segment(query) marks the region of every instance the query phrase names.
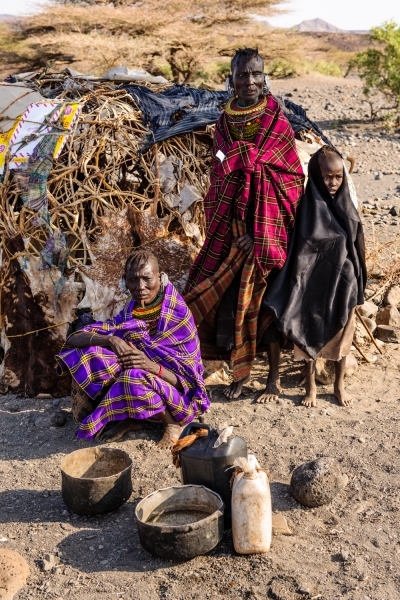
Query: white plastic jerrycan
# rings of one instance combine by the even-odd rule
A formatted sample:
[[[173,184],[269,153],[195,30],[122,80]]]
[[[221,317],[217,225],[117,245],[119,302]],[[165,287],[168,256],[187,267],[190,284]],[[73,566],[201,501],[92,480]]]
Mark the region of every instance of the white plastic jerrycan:
[[[248,455],[247,460],[241,456],[235,460],[234,465],[242,469],[235,477],[232,489],[232,532],[235,551],[240,554],[264,553],[269,551],[272,537],[272,513],[270,488],[267,474],[259,469],[259,464],[254,455]]]

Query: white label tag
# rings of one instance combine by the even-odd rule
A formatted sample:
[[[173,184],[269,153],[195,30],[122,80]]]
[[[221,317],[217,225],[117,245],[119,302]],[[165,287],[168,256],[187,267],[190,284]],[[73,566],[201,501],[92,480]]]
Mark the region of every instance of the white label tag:
[[[216,156],[220,161],[221,163],[225,160],[226,156],[220,149],[216,154]]]

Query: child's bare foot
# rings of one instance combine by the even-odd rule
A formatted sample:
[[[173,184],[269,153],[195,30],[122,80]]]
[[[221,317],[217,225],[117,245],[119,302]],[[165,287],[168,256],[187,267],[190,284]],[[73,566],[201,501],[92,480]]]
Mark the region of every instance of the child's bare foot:
[[[334,386],[334,394],[338,401],[340,406],[351,406],[353,402],[352,398],[347,393],[344,389],[345,388]]]
[[[282,391],[282,387],[280,385],[280,380],[278,379],[274,381],[268,381],[264,393],[263,391],[256,401],[258,403],[266,403],[276,401]]]
[[[311,389],[306,395],[302,401],[301,404],[304,406],[308,408],[315,407],[317,406],[317,393],[316,388],[311,388]]]
[[[130,418],[128,418],[121,421],[112,422],[107,424],[103,429],[98,437],[99,441],[103,442],[110,443],[117,441],[123,438],[124,435],[130,431],[136,431],[142,429],[142,424]]]
[[[249,381],[250,377],[250,375],[248,375],[248,376],[236,382],[232,382],[229,386],[225,388],[223,392],[228,399],[234,399],[239,397],[242,391],[242,387]]]
[[[175,441],[179,439],[182,431],[182,427],[178,424],[169,424],[169,423],[165,425],[164,433],[162,437],[158,443],[157,442],[157,447],[161,449],[171,449],[174,445]]]

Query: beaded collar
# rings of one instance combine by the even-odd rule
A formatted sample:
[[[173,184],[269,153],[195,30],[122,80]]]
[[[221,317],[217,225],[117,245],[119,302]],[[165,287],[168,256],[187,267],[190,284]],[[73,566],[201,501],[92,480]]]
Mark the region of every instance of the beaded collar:
[[[243,107],[238,106],[236,98],[231,98],[227,103],[225,109],[229,130],[233,138],[237,140],[241,140],[252,141],[257,133],[260,125],[262,116],[268,103],[268,98],[263,95],[256,105],[249,107]]]
[[[132,315],[133,317],[146,322],[150,336],[154,336],[157,330],[158,321],[160,316],[164,295],[164,289],[160,290],[160,291],[152,303],[143,307],[138,304],[135,305],[132,311]]]

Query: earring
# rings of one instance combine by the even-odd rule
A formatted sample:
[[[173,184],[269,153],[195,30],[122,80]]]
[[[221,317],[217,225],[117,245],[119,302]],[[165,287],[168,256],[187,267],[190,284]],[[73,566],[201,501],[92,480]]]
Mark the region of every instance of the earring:
[[[165,288],[169,282],[169,280],[168,276],[165,272],[161,272],[160,274],[161,288],[163,292],[165,289]]]
[[[235,95],[235,91],[231,83],[231,80],[229,76],[226,79],[225,86],[229,96],[232,97],[236,96]]]
[[[269,78],[267,74],[264,74],[264,84],[262,90],[262,94],[266,96],[267,96],[270,91],[270,82]]]
[[[126,282],[125,275],[122,275],[119,281],[118,285],[119,289],[123,292],[127,292],[128,291],[126,286]]]

